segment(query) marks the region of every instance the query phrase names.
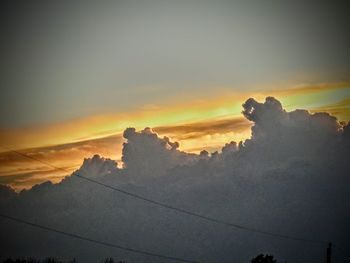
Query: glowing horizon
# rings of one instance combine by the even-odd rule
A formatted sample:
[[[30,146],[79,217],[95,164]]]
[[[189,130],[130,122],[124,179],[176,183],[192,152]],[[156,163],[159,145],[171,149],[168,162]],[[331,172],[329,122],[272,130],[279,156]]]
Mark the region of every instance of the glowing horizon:
[[[223,95],[201,100],[196,99],[182,103],[167,103],[156,105],[147,105],[140,110],[127,113],[111,113],[103,115],[95,115],[85,118],[42,126],[2,130],[0,134],[2,145],[30,154],[55,165],[73,172],[82,162],[83,158],[90,157],[94,154],[99,154],[107,158],[116,159],[121,166],[122,133],[125,128],[134,127],[139,130],[149,126],[161,136],[167,136],[180,143],[180,150],[193,153],[199,153],[202,149],[211,152],[220,150],[224,144],[233,141],[239,142],[249,138],[251,124],[241,114],[242,104],[248,97],[253,97],[259,101],[264,100],[266,96],[274,96],[281,101],[285,109],[289,111],[299,108],[307,109],[311,112],[325,111],[337,117],[339,121],[350,121],[350,85],[346,83],[311,85],[306,85],[278,90],[268,89],[257,92],[249,92],[233,93],[226,91]],[[29,188],[34,184],[48,180],[59,182],[66,174],[10,153],[3,148],[0,153],[2,165],[0,171],[1,183],[9,184],[16,189]]]
[[[180,99],[176,98],[172,103],[168,101],[162,104],[145,105],[139,109],[128,112],[98,114],[45,125],[34,125],[25,127],[0,129],[0,137],[2,141],[7,141],[12,148],[19,149],[51,146],[100,138],[120,133],[127,127],[134,127],[137,129],[141,129],[145,127],[152,127],[185,124],[189,123],[226,118],[241,117],[241,105],[247,98],[252,97],[258,100],[262,100],[267,96],[275,96],[281,101],[287,110],[292,110],[298,108],[304,108],[310,111],[331,108],[334,104],[343,105],[343,110],[340,112],[333,112],[340,121],[349,120],[349,112],[346,107],[348,104],[341,101],[350,98],[350,83],[336,83],[334,84],[306,85],[283,89],[269,89],[252,92],[231,92],[228,90],[222,90],[223,95],[217,96],[209,96],[205,99],[187,99],[185,103],[175,103]]]

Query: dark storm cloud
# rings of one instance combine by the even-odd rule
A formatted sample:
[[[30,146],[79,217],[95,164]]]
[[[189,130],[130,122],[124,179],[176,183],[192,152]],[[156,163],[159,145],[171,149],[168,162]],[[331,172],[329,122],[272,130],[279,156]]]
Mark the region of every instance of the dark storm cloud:
[[[6,128],[35,123],[47,123],[84,116],[97,112],[116,111],[155,102],[176,95],[202,94],[216,86],[239,87],[263,83],[288,82],[299,83],[341,81],[350,81],[350,21],[348,1],[202,1],[153,1],[55,1],[9,1],[1,5],[2,40],[0,115],[0,126]],[[171,127],[146,128],[140,131],[130,128],[124,131],[123,158],[125,168],[119,169],[116,162],[96,155],[84,161],[81,167],[75,172],[136,194],[204,215],[266,231],[318,240],[329,240],[350,252],[350,197],[349,186],[350,126],[325,113],[311,113],[302,109],[289,112],[274,97],[268,97],[263,103],[250,98],[243,105],[244,120],[224,120]],[[206,262],[248,262],[254,255],[267,252],[289,262],[322,262],[325,246],[285,240],[217,225],[133,199],[72,175],[57,184],[46,182],[16,194],[10,187],[0,185],[0,212],[58,229],[121,245]],[[54,256],[65,259],[73,258],[90,263],[109,256],[129,262],[163,262],[158,260],[89,244],[0,219],[0,258],[11,256]],[[244,142],[227,142],[220,153],[202,152],[199,156],[180,151],[178,143],[157,133],[181,133],[185,139],[231,130],[235,127],[246,127],[252,121],[252,137]],[[53,161],[77,156],[77,152],[94,155],[96,149],[121,145],[123,137],[117,136],[39,149],[30,149],[24,153],[46,160],[50,155]],[[25,169],[10,177],[18,183],[28,179],[35,182],[49,170],[34,173]],[[0,164],[20,165],[18,157],[5,153],[0,155]],[[343,258],[335,252],[333,262],[342,262]],[[9,183],[10,176],[3,175],[0,182]],[[348,100],[339,104],[347,109]]]
[[[318,240],[329,240],[346,248],[349,243],[350,219],[349,192],[348,157],[350,153],[350,125],[341,124],[333,117],[326,113],[310,113],[304,110],[286,111],[278,100],[269,96],[263,103],[250,98],[243,105],[243,115],[253,123],[251,138],[242,143],[229,142],[222,149],[222,153],[192,155],[178,151],[178,144],[166,137],[161,138],[149,128],[139,131],[129,127],[124,133],[123,157],[126,168],[118,169],[115,162],[96,155],[90,159],[86,159],[77,173],[143,196],[226,221],[237,223],[266,231]],[[172,255],[208,262],[248,262],[251,257],[262,252],[272,253],[278,258],[290,261],[314,262],[323,260],[325,246],[285,240],[247,232],[209,223],[124,196],[103,187],[83,181],[76,176],[66,177],[60,184],[45,183],[17,194],[5,187],[0,188],[1,203],[0,210],[16,216],[75,233],[83,233],[94,238]],[[23,255],[75,257],[86,262],[93,262],[108,255],[129,261],[141,261],[156,260],[79,242],[4,221],[1,225],[1,242],[5,248],[5,255]],[[334,253],[335,260],[341,262],[340,254]]]
[[[178,150],[179,144],[178,142],[171,142],[169,138],[165,136],[163,138],[159,138],[150,128],[146,128],[140,132],[136,132],[135,128],[128,128],[124,131],[123,135],[127,142],[123,144],[122,158],[125,168],[131,172],[131,173],[151,175],[163,175],[167,170],[176,166],[186,164],[193,161],[195,155],[182,152]]]

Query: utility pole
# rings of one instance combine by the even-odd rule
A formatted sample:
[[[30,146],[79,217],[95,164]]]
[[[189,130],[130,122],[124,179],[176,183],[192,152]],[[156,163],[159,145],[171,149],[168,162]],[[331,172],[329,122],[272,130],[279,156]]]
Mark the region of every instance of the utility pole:
[[[330,242],[328,243],[327,252],[327,263],[331,263],[331,255],[332,243]]]

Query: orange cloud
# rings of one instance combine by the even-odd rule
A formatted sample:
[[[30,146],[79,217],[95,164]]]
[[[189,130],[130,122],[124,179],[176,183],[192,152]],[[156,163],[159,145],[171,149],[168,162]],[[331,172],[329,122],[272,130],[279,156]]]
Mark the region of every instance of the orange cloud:
[[[346,99],[340,101],[336,103],[327,105],[315,109],[309,110],[312,112],[327,112],[330,114],[334,116],[337,116],[339,120],[344,121],[350,121],[350,98],[346,98]]]
[[[149,105],[142,108],[142,110],[125,113],[99,115],[50,125],[12,129],[0,129],[0,138],[2,145],[10,147],[52,164],[72,171],[82,163],[83,158],[97,154],[117,160],[121,160],[121,151],[123,139],[121,134],[125,128],[130,127],[141,129],[148,126],[152,128],[159,134],[180,142],[180,150],[197,153],[204,149],[212,152],[220,149],[226,142],[244,140],[250,136],[250,123],[240,115],[241,105],[249,96],[261,100],[270,95],[276,96],[289,111],[298,108],[304,108],[314,112],[319,111],[325,111],[336,116],[341,120],[350,121],[350,84],[340,83],[338,84],[325,84],[314,86],[302,86],[281,90],[269,90],[252,93],[234,93],[222,91],[224,95],[206,99],[200,99],[187,103],[168,105]],[[37,163],[3,149],[0,153],[0,183],[9,184],[18,189],[30,187],[34,184],[50,179],[56,182],[66,175],[61,171],[55,171],[42,164]]]
[[[169,136],[173,139],[181,142],[180,148],[185,151],[192,152],[198,152],[203,149],[212,150],[219,150],[225,142],[240,138],[235,138],[235,134],[245,134],[240,137],[247,137],[246,132],[249,131],[250,123],[242,118],[230,118],[230,119],[206,121],[173,126],[160,126],[153,129],[161,135]],[[23,153],[32,157],[46,162],[59,167],[64,167],[65,170],[73,172],[82,162],[84,158],[97,154],[121,161],[122,133],[110,136],[89,140],[84,140],[79,142],[34,148],[25,149],[19,150]],[[44,164],[38,163],[10,151],[0,153],[0,183],[8,184],[15,188],[20,188],[31,187],[33,184],[49,180],[57,181],[67,175],[64,171],[52,169]],[[201,140],[201,147],[198,148],[198,140]],[[222,139],[218,140],[219,135]],[[216,137],[215,141],[212,137]]]

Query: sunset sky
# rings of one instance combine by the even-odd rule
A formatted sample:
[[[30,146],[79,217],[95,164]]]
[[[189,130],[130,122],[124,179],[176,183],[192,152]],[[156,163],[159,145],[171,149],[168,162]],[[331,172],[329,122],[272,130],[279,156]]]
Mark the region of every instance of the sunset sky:
[[[325,111],[346,122],[350,120],[350,55],[347,49],[350,45],[346,9],[339,5],[319,4],[315,5],[298,2],[251,5],[247,2],[213,1],[209,2],[181,1],[107,1],[103,4],[60,1],[50,3],[36,1],[18,6],[9,4],[3,8],[2,20],[8,41],[2,49],[4,54],[1,66],[3,73],[0,103],[0,183],[8,184],[19,190],[47,180],[57,182],[66,174],[12,153],[7,148],[14,149],[72,171],[80,165],[84,158],[97,154],[117,160],[121,167],[122,131],[129,126],[139,130],[149,126],[158,133],[180,143],[180,150],[197,153],[204,149],[214,152],[230,141],[240,141],[250,137],[250,124],[241,114],[243,102],[251,97],[261,101],[267,96],[274,96],[279,99],[287,110],[306,109],[314,112]]]

